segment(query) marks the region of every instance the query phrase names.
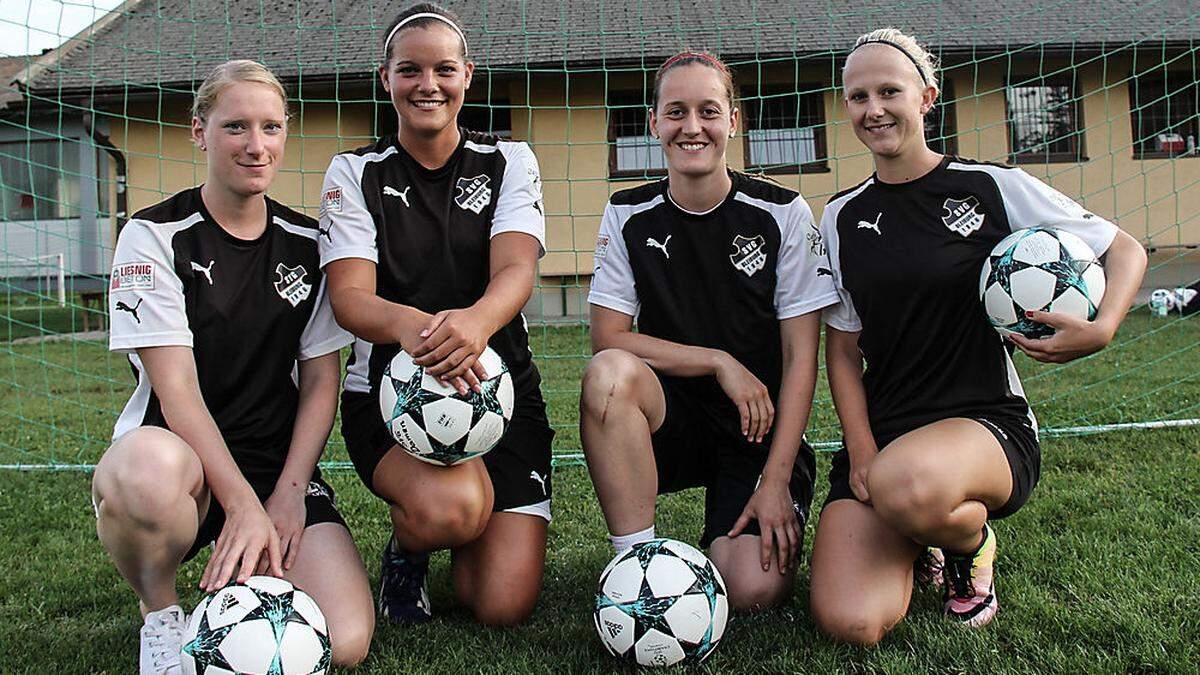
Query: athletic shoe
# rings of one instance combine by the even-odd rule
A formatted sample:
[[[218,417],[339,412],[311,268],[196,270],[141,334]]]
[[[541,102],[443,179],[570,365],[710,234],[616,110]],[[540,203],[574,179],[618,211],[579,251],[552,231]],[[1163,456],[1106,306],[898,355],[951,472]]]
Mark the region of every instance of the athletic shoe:
[[[378,606],[380,614],[395,624],[406,625],[424,622],[432,618],[426,582],[429,557],[427,553],[414,554],[403,551],[393,536],[384,550],[382,557],[380,591]]]
[[[177,604],[145,615],[144,624],[140,630],[139,675],[180,675],[182,668],[180,661],[183,634],[185,627],[185,614]]]
[[[991,527],[985,523],[983,540],[974,554],[958,555],[945,552],[944,579],[944,614],[971,627],[981,627],[990,621],[998,611],[998,600],[995,593],[993,569],[996,551],[996,537]]]
[[[914,581],[921,587],[933,587],[942,588],[943,582],[944,557],[941,549],[934,547],[927,547],[914,562]]]

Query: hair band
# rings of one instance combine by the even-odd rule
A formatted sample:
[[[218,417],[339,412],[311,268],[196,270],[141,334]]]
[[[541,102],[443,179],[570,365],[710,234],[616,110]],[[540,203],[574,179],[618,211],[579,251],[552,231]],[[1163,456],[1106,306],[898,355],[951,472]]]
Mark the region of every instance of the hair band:
[[[664,70],[679,61],[689,58],[695,58],[706,62],[718,70],[723,70],[722,65],[711,55],[705,53],[686,51],[678,54],[670,58],[660,66],[660,71]]]
[[[385,62],[390,56],[389,51],[390,44],[397,32],[410,23],[422,19],[433,19],[441,22],[453,29],[462,42],[465,57],[468,53],[467,42],[463,31],[451,20],[443,15],[431,12],[424,12],[411,15],[398,23],[389,33],[383,45],[384,55]]]
[[[906,56],[915,67],[924,84],[928,85],[929,83],[924,72],[914,56],[899,44],[889,40],[883,39],[871,39],[858,44],[849,52],[852,53],[862,46],[873,44],[881,44],[890,46],[898,50]]]

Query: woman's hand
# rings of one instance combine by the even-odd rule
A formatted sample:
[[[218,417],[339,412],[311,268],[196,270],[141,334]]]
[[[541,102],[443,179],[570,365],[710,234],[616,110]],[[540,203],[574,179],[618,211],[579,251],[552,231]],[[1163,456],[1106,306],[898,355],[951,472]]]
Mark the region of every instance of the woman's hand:
[[[720,360],[715,373],[718,382],[726,394],[739,410],[741,417],[741,432],[751,442],[761,442],[773,424],[775,409],[766,386],[739,362],[727,353],[721,352]]]
[[[1101,350],[1109,344],[1114,337],[1115,331],[1097,321],[1089,321],[1066,314],[1037,311],[1026,311],[1026,317],[1035,321],[1055,328],[1055,332],[1052,336],[1041,339],[1030,339],[1018,334],[1012,334],[1008,336],[1011,342],[1032,358],[1047,363],[1063,363],[1086,356]]]
[[[424,340],[411,353],[416,364],[425,368],[426,372],[445,382],[462,377],[472,389],[479,391],[479,381],[487,379],[488,375],[477,359],[485,349],[492,332],[483,317],[469,309],[444,310],[435,314],[418,335]]]
[[[785,574],[798,562],[801,537],[800,528],[786,480],[767,480],[765,475],[727,537],[737,537],[752,520],[757,520],[760,529],[762,570],[769,571],[773,556],[780,574]]]
[[[871,503],[867,485],[869,472],[871,467],[877,456],[877,451],[868,453],[861,453],[857,458],[854,454],[850,454],[850,468],[849,485],[855,497],[861,502],[867,504]]]
[[[223,587],[233,578],[243,583],[254,571],[265,552],[268,564],[266,569],[271,575],[281,577],[283,573],[279,545],[279,537],[271,520],[256,498],[237,505],[224,506],[226,513],[226,521],[216,542],[213,554],[203,573],[200,586],[205,592],[212,592]]]
[[[283,558],[283,570],[291,569],[299,550],[302,536],[305,528],[306,514],[305,498],[307,486],[277,485],[264,505],[266,513],[272,522],[278,535],[280,544],[280,553]],[[260,563],[258,573],[265,572],[267,562],[264,558]]]

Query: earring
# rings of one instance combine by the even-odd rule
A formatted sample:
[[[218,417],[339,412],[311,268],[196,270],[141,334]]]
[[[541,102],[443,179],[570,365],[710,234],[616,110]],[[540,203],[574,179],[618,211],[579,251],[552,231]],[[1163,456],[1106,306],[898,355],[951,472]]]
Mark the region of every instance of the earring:
[[[205,152],[206,150],[206,145],[202,144],[201,144],[198,146],[200,151]]]

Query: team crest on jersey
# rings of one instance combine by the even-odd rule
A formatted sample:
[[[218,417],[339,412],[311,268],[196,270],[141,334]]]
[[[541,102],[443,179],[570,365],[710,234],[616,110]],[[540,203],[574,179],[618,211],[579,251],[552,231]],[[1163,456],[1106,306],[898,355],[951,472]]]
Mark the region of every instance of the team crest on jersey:
[[[744,273],[749,277],[761,270],[765,265],[767,257],[765,239],[761,234],[750,238],[738,235],[732,241],[733,252],[729,257],[735,268]]]
[[[486,175],[481,175],[471,178],[458,178],[456,184],[457,193],[454,200],[462,209],[472,211],[478,214],[491,202],[492,192],[490,185],[490,178]]]
[[[304,282],[307,272],[303,266],[289,267],[280,262],[274,270],[279,277],[274,283],[275,289],[281,298],[285,299],[294,307],[309,297],[312,285]]]
[[[975,196],[969,196],[964,199],[947,198],[942,206],[946,214],[942,216],[943,223],[951,230],[965,237],[977,230],[983,225],[985,218],[984,214],[979,212],[980,203]]]
[[[818,228],[810,224],[809,230],[806,234],[806,239],[809,249],[811,255],[820,257],[825,256],[827,252],[827,248],[823,240],[823,237]]]
[[[136,290],[153,290],[155,286],[155,266],[154,262],[135,262],[120,264],[113,267],[110,282],[110,292],[118,292]]]

